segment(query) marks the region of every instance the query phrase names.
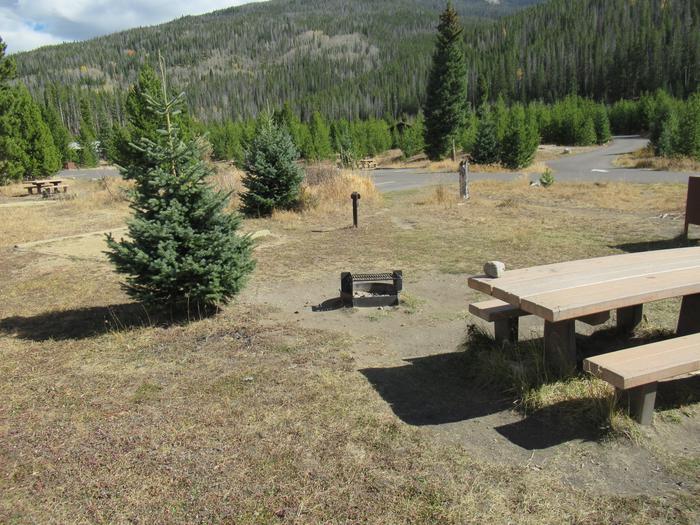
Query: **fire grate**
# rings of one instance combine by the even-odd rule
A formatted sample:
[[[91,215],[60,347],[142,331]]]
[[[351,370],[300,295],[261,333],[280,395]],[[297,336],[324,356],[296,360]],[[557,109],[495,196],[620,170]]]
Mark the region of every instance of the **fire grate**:
[[[349,307],[364,307],[397,306],[399,302],[399,295],[402,289],[403,278],[401,269],[390,272],[360,273],[345,272],[341,273],[341,299],[344,306]]]

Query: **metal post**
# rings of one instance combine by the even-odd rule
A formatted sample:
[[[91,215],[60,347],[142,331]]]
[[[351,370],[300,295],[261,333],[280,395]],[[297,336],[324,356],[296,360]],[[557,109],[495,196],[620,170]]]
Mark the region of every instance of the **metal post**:
[[[358,192],[354,192],[351,194],[351,198],[353,202],[353,225],[356,229],[358,226],[358,202],[361,197],[361,196]]]

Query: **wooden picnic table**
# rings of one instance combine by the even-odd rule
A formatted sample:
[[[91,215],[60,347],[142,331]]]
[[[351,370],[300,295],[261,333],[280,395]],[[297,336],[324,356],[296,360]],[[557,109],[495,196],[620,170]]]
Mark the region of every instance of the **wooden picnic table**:
[[[576,363],[575,334],[575,320],[591,315],[617,310],[618,325],[631,330],[641,321],[643,303],[675,297],[684,297],[678,323],[678,334],[685,334],[700,331],[700,246],[617,255],[566,262],[508,271],[501,277],[474,276],[469,279],[469,287],[504,301],[526,312],[543,318],[545,322],[545,351],[548,357],[556,361],[564,368],[572,369]]]
[[[44,186],[51,187],[51,185],[56,193],[63,182],[63,179],[47,179],[45,180],[38,180],[28,181],[27,185],[24,186],[27,188],[29,194],[33,194],[33,190],[36,189],[38,194],[42,194],[42,189]]]

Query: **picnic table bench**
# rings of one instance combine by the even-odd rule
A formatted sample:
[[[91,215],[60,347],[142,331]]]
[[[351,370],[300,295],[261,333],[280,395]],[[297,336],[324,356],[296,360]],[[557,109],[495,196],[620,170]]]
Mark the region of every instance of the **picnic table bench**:
[[[599,316],[616,309],[618,327],[631,332],[641,321],[644,303],[675,297],[683,297],[677,328],[678,336],[700,332],[700,247],[691,247],[616,255],[506,271],[502,277],[493,278],[483,275],[471,277],[468,286],[503,302],[498,311],[501,318],[508,312],[517,317],[526,314],[538,316],[544,320],[544,337],[545,353],[549,361],[563,373],[571,373],[576,367],[575,320],[600,322]],[[700,339],[691,350],[700,354]],[[628,356],[641,349],[637,346]]]
[[[69,187],[63,184],[63,179],[48,179],[46,180],[39,180],[29,181],[25,186],[29,194],[33,194],[35,189],[37,194],[41,194],[45,187],[50,193],[52,189],[54,193],[58,193],[62,189],[65,193]]]

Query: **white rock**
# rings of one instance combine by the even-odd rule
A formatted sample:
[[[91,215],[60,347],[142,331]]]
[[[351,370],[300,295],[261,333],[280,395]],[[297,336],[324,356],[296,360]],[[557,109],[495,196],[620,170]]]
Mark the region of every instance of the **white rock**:
[[[262,238],[272,235],[270,231],[266,229],[262,229],[264,230],[259,230],[255,232],[251,235],[251,239],[255,239]]]
[[[504,263],[499,261],[488,261],[484,266],[484,273],[489,277],[496,278],[501,277],[504,273],[506,268]]]

